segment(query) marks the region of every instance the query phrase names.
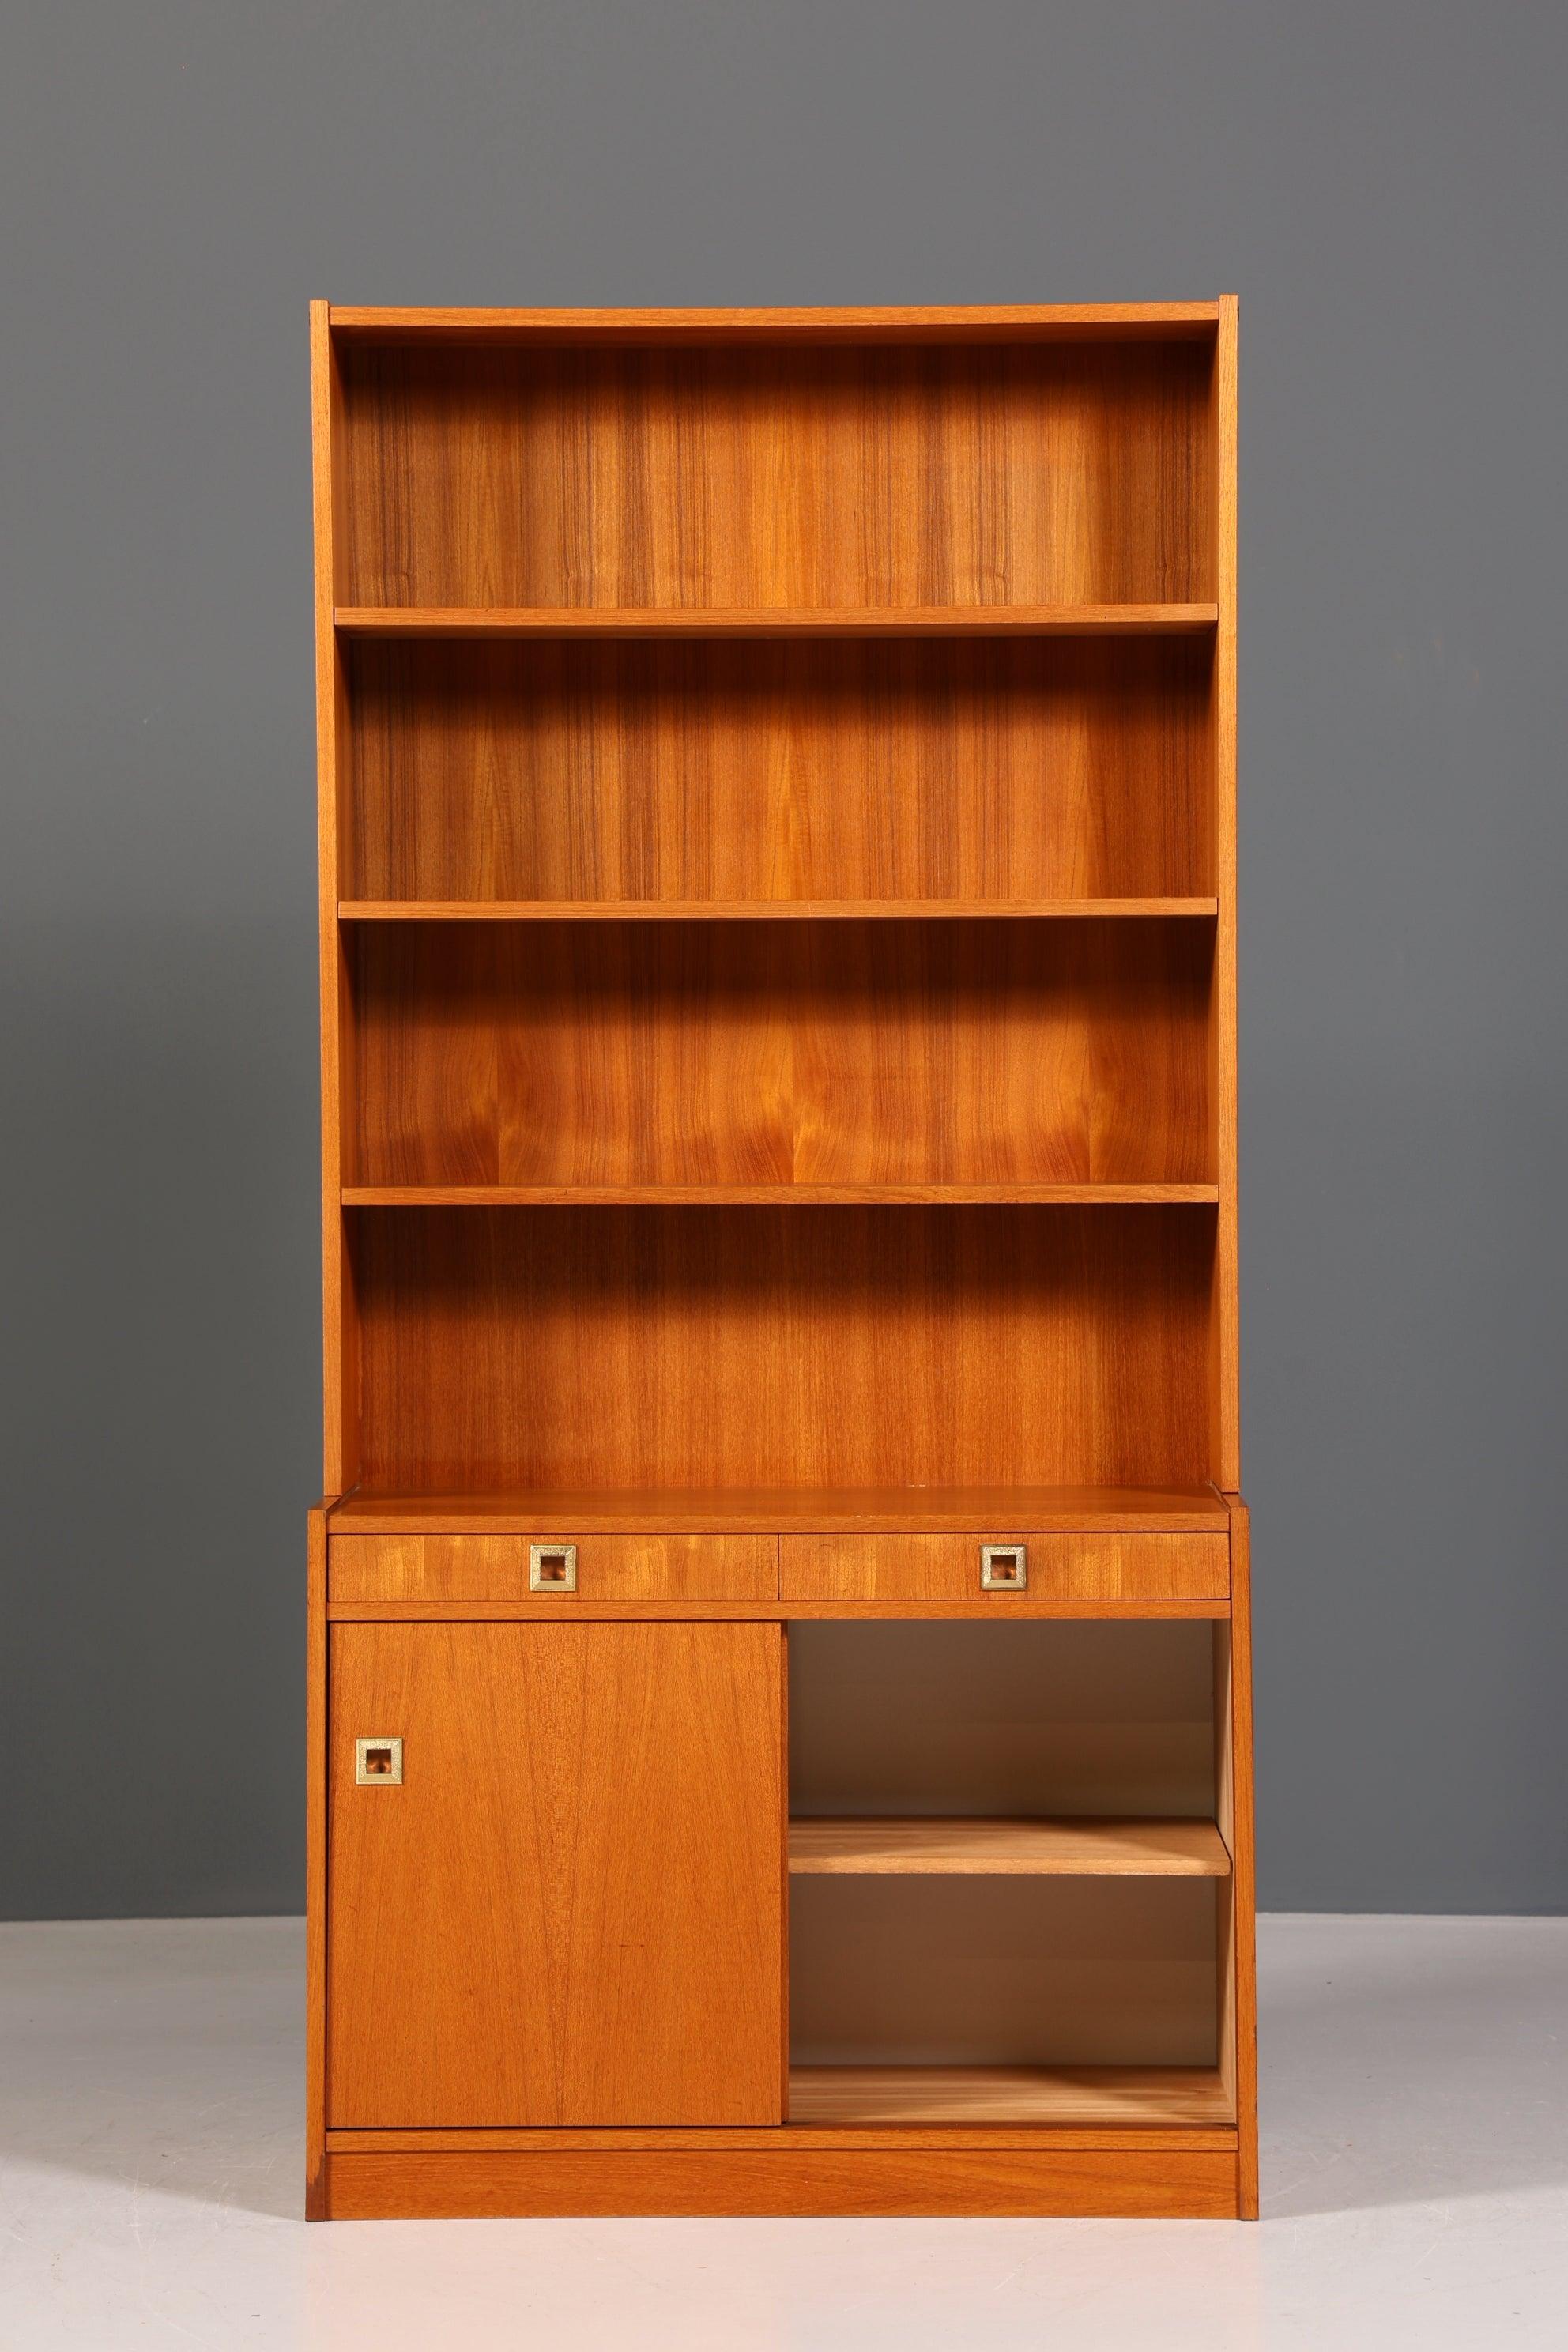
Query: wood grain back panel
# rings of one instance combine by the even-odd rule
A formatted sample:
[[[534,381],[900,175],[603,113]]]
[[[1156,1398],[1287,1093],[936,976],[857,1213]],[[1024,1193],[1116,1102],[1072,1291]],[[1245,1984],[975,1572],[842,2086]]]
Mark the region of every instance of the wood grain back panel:
[[[791,1809],[796,1815],[1213,1816],[1215,1753],[1210,1626],[1199,1622],[1015,1621],[1009,1622],[793,1622],[791,1626]]]
[[[1184,344],[611,349],[587,341],[573,349],[343,347],[348,604],[865,606],[1203,599],[1212,593],[1214,456],[1205,414],[1210,352]]]
[[[796,1878],[790,1888],[791,2065],[961,2066],[1214,2066],[1215,2057],[1215,1897],[1203,1879],[888,1876]]]
[[[534,1487],[1198,1486],[1208,1476],[1207,1307],[1214,1213],[1202,1208],[792,1208],[364,1210],[351,1218],[363,1332],[363,1483],[370,1488],[444,1492]]]
[[[781,1634],[775,1624],[339,1624],[331,1630],[328,2116],[333,2126],[773,2123],[781,2119]],[[353,1743],[373,1735],[404,1739],[402,1785],[356,1786]]]
[[[1202,640],[938,641],[579,643],[349,642],[346,761],[353,812],[344,895],[365,898],[718,900],[1203,895],[1213,891],[1211,645]]]
[[[894,922],[365,924],[354,931],[358,1061],[353,1182],[370,1184],[810,1184],[1211,1181],[1207,1021],[1213,927],[1186,921]]]

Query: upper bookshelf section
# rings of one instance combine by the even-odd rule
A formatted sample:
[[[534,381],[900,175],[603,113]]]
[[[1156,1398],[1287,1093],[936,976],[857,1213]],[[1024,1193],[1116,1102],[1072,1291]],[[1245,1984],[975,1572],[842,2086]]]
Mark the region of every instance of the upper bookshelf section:
[[[1205,899],[1215,911],[1213,640],[1137,636],[1104,640],[997,638],[466,642],[414,638],[343,640],[344,898],[351,903],[795,906]]]
[[[569,341],[537,328],[440,336],[411,325],[357,330],[342,313],[333,320],[341,379],[341,532],[332,599],[343,625],[384,631],[704,633],[1166,630],[1212,627],[1216,587],[1212,330],[1190,320],[1191,341],[1134,320],[1068,337],[1014,325],[946,341],[939,323],[906,325],[907,341],[847,321],[834,341],[777,328],[748,334],[663,322],[646,335],[595,333],[585,317]]]

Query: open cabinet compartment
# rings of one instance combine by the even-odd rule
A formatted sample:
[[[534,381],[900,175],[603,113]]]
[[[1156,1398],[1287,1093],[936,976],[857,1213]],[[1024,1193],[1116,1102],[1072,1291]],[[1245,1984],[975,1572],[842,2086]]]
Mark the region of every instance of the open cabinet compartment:
[[[792,2119],[1009,2121],[1234,2122],[1234,2075],[1224,2053],[1231,2000],[1227,1628],[1187,1621],[798,1623],[790,1629]]]

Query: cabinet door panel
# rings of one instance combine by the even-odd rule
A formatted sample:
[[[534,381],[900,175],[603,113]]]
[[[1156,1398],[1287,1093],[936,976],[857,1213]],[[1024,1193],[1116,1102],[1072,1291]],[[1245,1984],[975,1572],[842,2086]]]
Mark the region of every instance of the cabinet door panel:
[[[328,2118],[337,2127],[778,2123],[782,2116],[782,1635],[776,1624],[346,1623],[331,1630]],[[356,1781],[356,1741],[401,1739],[402,1779]]]

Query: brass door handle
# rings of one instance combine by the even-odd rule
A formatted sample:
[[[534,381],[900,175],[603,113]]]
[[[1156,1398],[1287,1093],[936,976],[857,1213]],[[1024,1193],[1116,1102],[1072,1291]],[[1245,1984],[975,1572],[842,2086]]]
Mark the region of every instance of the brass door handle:
[[[355,1745],[355,1782],[361,1786],[391,1786],[403,1784],[403,1738],[379,1736],[357,1738]]]
[[[984,1544],[980,1547],[980,1584],[984,1591],[1024,1591],[1027,1586],[1027,1546],[1022,1543]]]

